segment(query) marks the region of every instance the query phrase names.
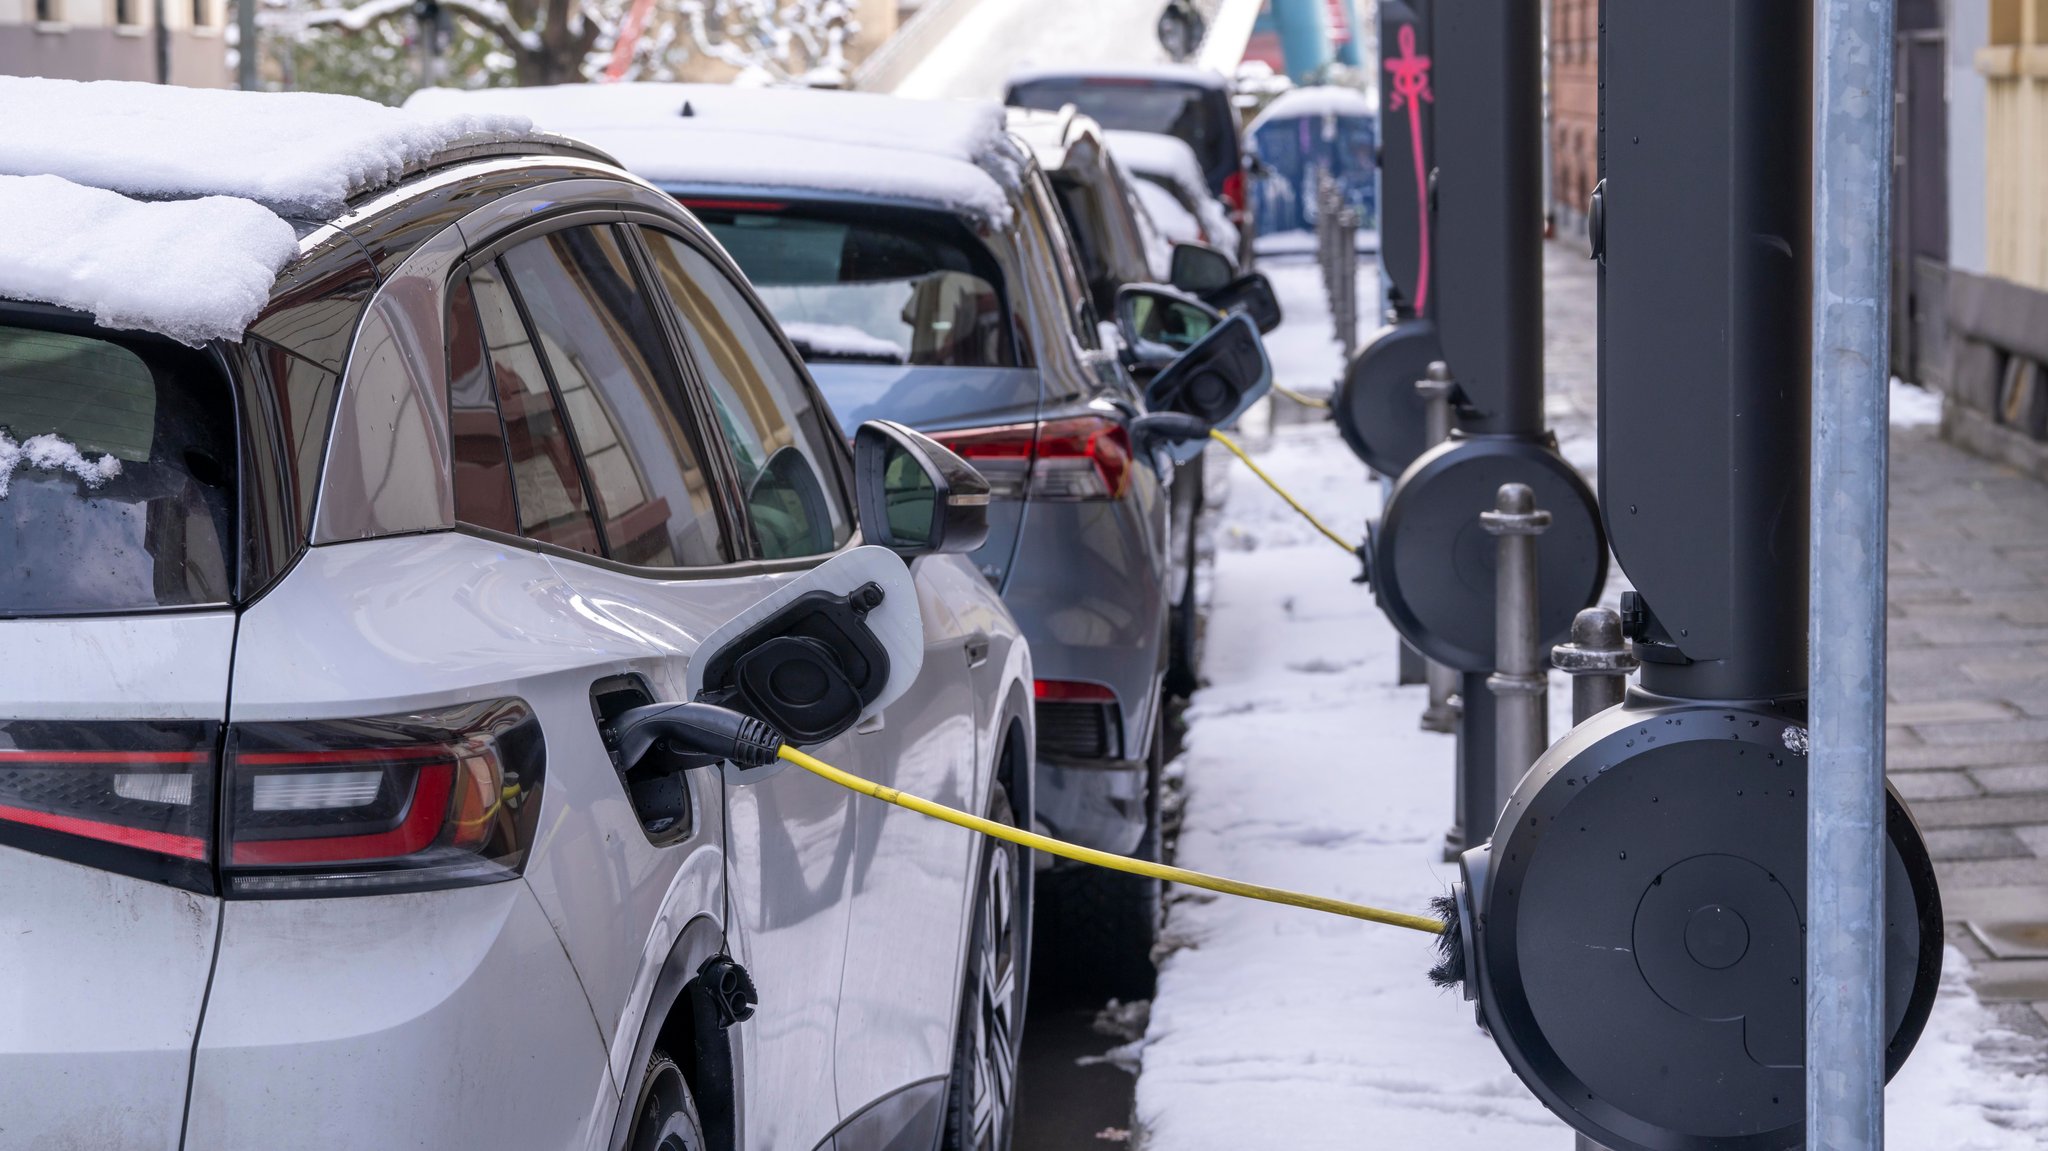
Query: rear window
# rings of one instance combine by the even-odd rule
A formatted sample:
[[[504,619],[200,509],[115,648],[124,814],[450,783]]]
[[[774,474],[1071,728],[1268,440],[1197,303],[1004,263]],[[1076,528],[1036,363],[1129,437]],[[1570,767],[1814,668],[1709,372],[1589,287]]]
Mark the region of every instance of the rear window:
[[[686,200],[740,266],[789,338],[807,361],[970,367],[1017,366],[1005,311],[1000,272],[989,252],[953,219],[909,211],[894,219],[884,210],[775,206],[773,210],[739,210]]]
[[[1013,106],[1056,111],[1071,103],[1106,129],[1139,131],[1175,136],[1191,146],[1211,179],[1236,167],[1234,125],[1227,122],[1227,103],[1211,99],[1208,90],[1148,80],[1098,79],[1073,78],[1040,80],[1012,87],[1006,101]]]
[[[226,603],[231,595],[235,452],[231,394],[220,372],[202,353],[152,338],[33,328],[0,323],[0,616],[77,614]]]

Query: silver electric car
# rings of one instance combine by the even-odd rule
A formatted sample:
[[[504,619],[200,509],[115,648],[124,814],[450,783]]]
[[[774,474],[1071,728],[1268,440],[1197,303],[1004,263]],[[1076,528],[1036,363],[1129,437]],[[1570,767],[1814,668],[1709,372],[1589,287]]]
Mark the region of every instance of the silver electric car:
[[[799,770],[740,772],[664,754],[624,755],[610,726],[622,712],[659,701],[857,693],[858,721],[814,749],[840,768],[1009,823],[1031,820],[1032,674],[1027,646],[996,592],[963,555],[985,531],[986,485],[948,451],[899,426],[868,424],[852,449],[789,343],[719,243],[671,197],[568,141],[498,134],[387,172],[330,216],[291,219],[299,244],[243,337],[192,347],[53,305],[0,301],[0,865],[0,1148],[250,1148],[1003,1148],[1024,991],[1032,875],[1019,850],[849,793]]]
[[[1152,404],[1123,362],[1114,323],[1096,309],[1055,196],[1029,149],[1010,135],[995,103],[919,101],[859,93],[643,84],[416,93],[408,108],[512,110],[600,147],[686,204],[728,250],[797,345],[847,433],[871,417],[900,421],[930,434],[980,468],[993,485],[989,541],[972,557],[1018,620],[1032,648],[1038,728],[1035,816],[1056,835],[1103,851],[1158,856],[1163,702],[1176,552],[1169,494],[1175,463],[1137,432]],[[1060,869],[1039,886],[1039,945],[1073,960],[1059,970],[1112,995],[1149,994],[1158,884],[1116,873]],[[1224,418],[1266,382],[1211,376]],[[1143,297],[1145,315],[1166,315],[1180,305]],[[1198,339],[1217,316],[1175,329]]]

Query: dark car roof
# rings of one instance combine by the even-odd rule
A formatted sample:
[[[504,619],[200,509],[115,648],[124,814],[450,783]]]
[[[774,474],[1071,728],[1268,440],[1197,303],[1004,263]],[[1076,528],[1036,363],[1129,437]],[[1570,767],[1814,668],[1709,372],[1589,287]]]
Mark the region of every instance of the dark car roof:
[[[1145,80],[1167,85],[1181,85],[1228,93],[1232,83],[1229,77],[1213,70],[1192,65],[1154,65],[1104,66],[1024,69],[1011,74],[1007,82],[1008,87],[1046,80],[1083,80],[1101,78],[1117,80]]]

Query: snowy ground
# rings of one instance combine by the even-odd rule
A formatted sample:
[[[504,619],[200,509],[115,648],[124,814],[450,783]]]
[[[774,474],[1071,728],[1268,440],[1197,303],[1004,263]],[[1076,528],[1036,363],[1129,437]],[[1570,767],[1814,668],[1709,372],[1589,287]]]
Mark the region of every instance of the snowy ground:
[[[1177,862],[1187,867],[1417,912],[1455,876],[1437,857],[1452,799],[1452,738],[1418,730],[1425,689],[1396,686],[1396,637],[1364,589],[1349,582],[1358,565],[1316,534],[1241,469],[1232,468],[1220,521],[1205,666],[1209,682],[1190,706],[1186,753],[1172,765],[1185,791]],[[1176,889],[1167,920],[1168,954],[1139,1054],[1138,1137],[1152,1151],[1355,1148],[1569,1148],[1572,1135],[1522,1088],[1462,1000],[1427,984],[1432,938],[1405,931]],[[1997,1151],[2048,1146],[2048,1084],[2014,1074],[1995,1022],[1962,983],[1963,958],[1951,950],[1942,997],[1916,1053],[1888,1092],[1890,1146],[1908,1151]],[[1379,492],[1327,423],[1270,424],[1261,411],[1246,422],[1263,464],[1338,530],[1353,531],[1378,508]],[[1325,392],[1338,367],[1311,262],[1269,262],[1290,320],[1269,342],[1281,382],[1305,391]],[[1560,426],[1568,458],[1590,458],[1589,427]],[[1563,712],[1565,690],[1553,683],[1553,713]]]

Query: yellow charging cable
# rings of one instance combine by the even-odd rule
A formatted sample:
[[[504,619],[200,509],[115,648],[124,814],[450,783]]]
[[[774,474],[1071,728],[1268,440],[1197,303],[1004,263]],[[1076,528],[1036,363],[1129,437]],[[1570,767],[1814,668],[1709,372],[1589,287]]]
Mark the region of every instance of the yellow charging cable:
[[[1359,554],[1358,546],[1347,541],[1312,514],[1262,468],[1232,439],[1220,431],[1211,429],[1208,434],[1232,453],[1292,508],[1323,535],[1332,541],[1349,556],[1355,557]]]
[[[1275,393],[1303,407],[1318,410],[1331,410],[1331,404],[1329,400],[1310,395],[1273,382],[1270,389]]]
[[[1444,934],[1446,923],[1434,918],[1380,909],[1339,900],[1237,881],[1086,848],[982,818],[855,776],[784,743],[777,753],[779,758],[845,788],[962,828],[1053,855],[1108,869],[1252,899],[1314,910],[1436,935]]]

